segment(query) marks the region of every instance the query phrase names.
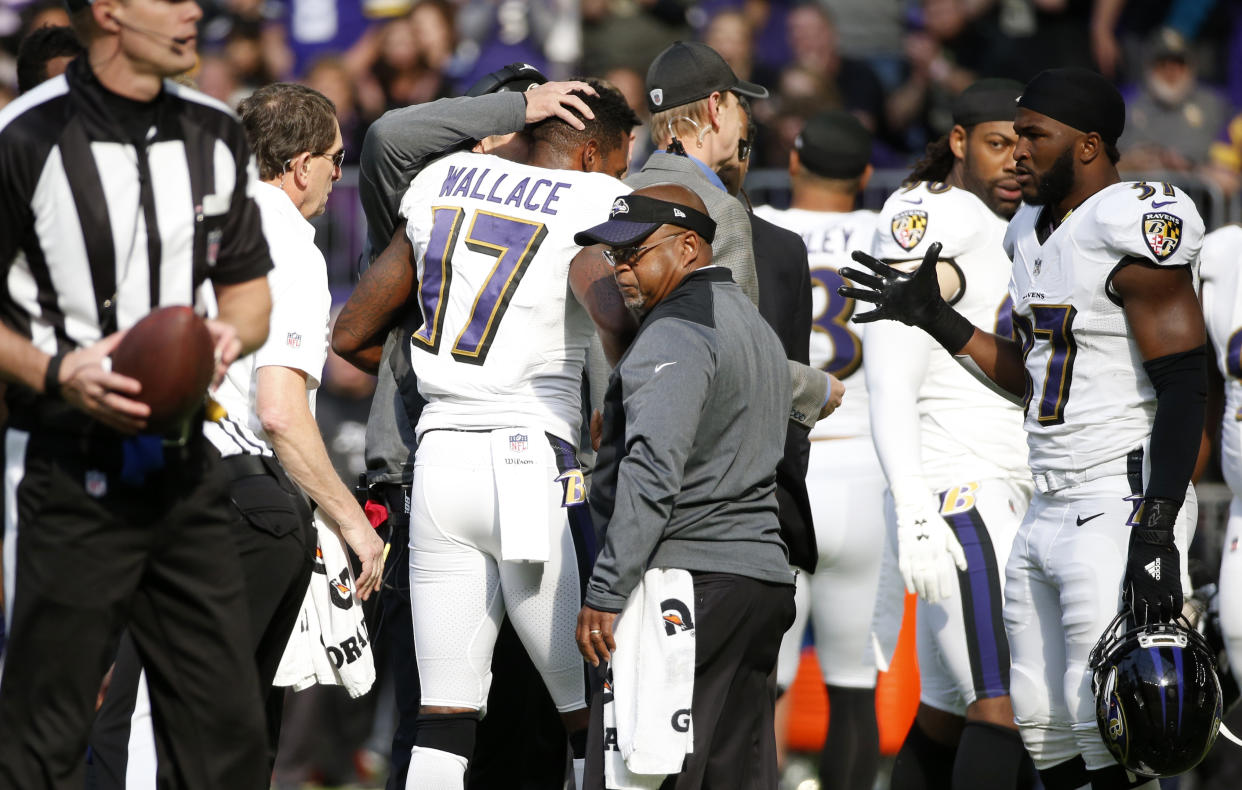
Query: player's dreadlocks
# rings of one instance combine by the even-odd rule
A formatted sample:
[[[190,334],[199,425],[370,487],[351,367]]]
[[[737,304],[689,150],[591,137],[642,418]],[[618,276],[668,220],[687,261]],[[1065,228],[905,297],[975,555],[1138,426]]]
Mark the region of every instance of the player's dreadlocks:
[[[594,138],[599,144],[601,153],[607,154],[617,146],[627,143],[631,130],[641,122],[618,90],[606,81],[591,78],[582,80],[596,90],[597,96],[578,94],[595,115],[594,120],[583,118],[572,108],[568,108],[584,122],[585,129],[578,131],[556,116],[532,125],[528,131],[533,142],[550,144],[560,150],[567,150]]]
[[[923,157],[916,163],[903,183],[903,186],[923,181],[930,182],[940,182],[946,180],[953,166],[955,158],[949,144],[949,136],[946,134],[934,141],[927,144]],[[970,129],[966,129],[968,136]]]

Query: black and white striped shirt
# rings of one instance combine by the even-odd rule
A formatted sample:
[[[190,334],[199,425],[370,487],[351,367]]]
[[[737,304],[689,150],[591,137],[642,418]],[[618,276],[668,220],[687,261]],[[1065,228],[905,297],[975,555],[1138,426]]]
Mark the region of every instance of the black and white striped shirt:
[[[49,355],[86,346],[119,329],[128,328],[157,306],[193,304],[196,287],[206,279],[224,285],[264,276],[272,264],[249,184],[257,179],[243,129],[224,104],[168,81],[151,108],[153,121],[144,140],[136,142],[112,109],[118,100],[98,82],[84,57],[73,60],[64,76],[51,79],[0,110],[0,319]],[[15,426],[29,419],[40,399],[22,387],[9,396]]]

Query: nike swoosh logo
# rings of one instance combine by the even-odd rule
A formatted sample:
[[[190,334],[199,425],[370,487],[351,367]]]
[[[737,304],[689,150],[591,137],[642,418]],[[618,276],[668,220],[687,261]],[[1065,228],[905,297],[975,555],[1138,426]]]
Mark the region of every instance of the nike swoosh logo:
[[[1084,518],[1080,515],[1076,518],[1076,522],[1079,527],[1086,523],[1105,514],[1102,512],[1091,516]]]
[[[1174,200],[1168,201],[1155,201],[1151,204],[1153,208],[1159,208],[1170,205],[1174,204],[1178,201]]]
[[[671,362],[662,363],[654,368],[653,373],[658,373],[662,369],[669,366],[676,364],[676,360]]]
[[[901,199],[902,202],[913,204],[920,204],[924,201],[920,198],[918,199]]]

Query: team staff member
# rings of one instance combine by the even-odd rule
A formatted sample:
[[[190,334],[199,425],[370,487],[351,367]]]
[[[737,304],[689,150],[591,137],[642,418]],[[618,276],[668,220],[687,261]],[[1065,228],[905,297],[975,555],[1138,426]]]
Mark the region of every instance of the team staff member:
[[[219,304],[218,318],[208,323],[220,362],[216,378],[240,355],[261,347],[268,331],[270,258],[251,193],[250,152],[239,124],[222,104],[163,79],[193,67],[199,7],[192,1],[71,2],[73,25],[88,50],[61,75],[28,92],[0,112],[0,291],[0,374],[10,381],[11,423],[6,435],[6,578],[10,634],[0,686],[0,789],[81,788],[83,758],[96,697],[122,628],[127,626],[152,676],[151,697],[162,764],[183,788],[260,787],[267,781],[259,690],[247,626],[244,580],[231,533],[226,476],[201,431],[191,430],[183,447],[144,433],[149,408],[134,400],[138,382],[107,371],[100,362],[121,340],[121,333],[157,306],[192,304],[197,286],[210,278]]]
[[[693,574],[696,663],[692,712],[695,745],[674,787],[777,787],[772,698],[768,684],[783,633],[793,618],[793,576],[779,535],[774,472],[783,452],[790,391],[781,343],[724,267],[711,265],[715,225],[700,198],[683,186],[647,187],[615,201],[608,221],[577,234],[579,244],[605,244],[626,306],[642,316],[639,332],[610,379],[591,507],[604,539],[578,620],[576,638],[581,652],[593,666],[611,657],[615,617],[648,568],[681,568]],[[594,696],[587,787],[603,788],[602,692]]]
[[[268,341],[254,354],[233,363],[215,397],[228,414],[205,424],[205,434],[224,458],[234,512],[234,534],[245,571],[251,638],[267,715],[269,765],[275,758],[285,691],[271,684],[306,596],[317,538],[302,491],[307,493],[337,527],[363,563],[357,582],[359,596],[365,599],[379,584],[383,543],[334,470],[314,419],[314,399],[326,357],[330,298],[325,261],[315,244],[310,218],[323,213],[333,183],[339,178],[344,149],[332,102],[314,90],[297,84],[280,83],[263,87],[242,102],[238,110],[258,164],[261,181],[253,186],[275,267],[268,277],[273,304]],[[108,691],[92,735],[92,761],[98,789],[126,787],[126,777],[154,776],[153,754],[134,748],[151,741],[149,711],[145,692],[139,692],[140,663],[131,639],[124,639]]]
[[[793,193],[790,209],[759,207],[756,214],[793,233],[805,244],[804,276],[814,283],[815,323],[804,330],[802,341],[811,351],[814,365],[847,382],[851,392],[839,410],[811,430],[806,485],[813,510],[817,563],[798,581],[796,621],[783,640],[777,675],[778,684],[787,688],[795,677],[808,617],[813,621],[816,653],[829,698],[830,721],[819,763],[820,780],[825,790],[872,787],[879,764],[879,738],[875,712],[876,663],[871,645],[872,602],[876,597],[884,539],[884,477],[871,440],[863,347],[864,328],[850,321],[854,303],[835,294],[851,249],[870,246],[876,219],[874,210],[855,210],[857,199],[871,175],[872,136],[850,112],[826,111],[810,118],[800,133],[788,164]],[[756,242],[757,258],[764,247]],[[768,294],[761,290],[761,307]]]
[[[1006,570],[1004,616],[1012,654],[1012,703],[1025,745],[1049,790],[1090,786],[1095,790],[1134,787],[1124,767],[1116,762],[1098,729],[1089,653],[1123,605],[1138,625],[1172,622],[1182,612],[1187,547],[1198,507],[1189,483],[1205,421],[1205,326],[1195,287],[1204,224],[1190,199],[1173,187],[1119,181],[1116,142],[1124,127],[1125,104],[1113,85],[1089,70],[1067,68],[1044,71],[1027,84],[1018,102],[1014,125],[1018,139],[1013,155],[1025,204],[1011,221],[1003,243],[1013,262],[1010,292],[1020,341],[978,329],[939,297],[932,248],[914,276],[897,278],[881,264],[867,263],[885,280],[860,272],[861,284],[877,290],[849,289],[849,294],[882,305],[862,318],[894,318],[921,327],[965,364],[1016,397],[1027,396],[1025,424],[1036,493],[1015,539]],[[1152,779],[1140,787],[1155,790],[1159,783]]]
[[[636,189],[662,183],[678,183],[690,189],[704,202],[720,233],[713,247],[716,263],[727,268],[754,305],[760,302],[750,221],[742,204],[728,192],[716,171],[734,163],[740,145],[750,144],[743,136],[748,124],[740,97],[767,98],[766,88],[740,80],[719,54],[704,44],[676,42],[659,55],[648,69],[646,85],[653,141],[663,150],[652,155],[642,170],[626,178],[626,185]],[[789,363],[793,391],[790,417],[808,428],[839,406],[844,388],[838,380],[798,362]],[[613,364],[619,355],[604,336],[604,350]]]

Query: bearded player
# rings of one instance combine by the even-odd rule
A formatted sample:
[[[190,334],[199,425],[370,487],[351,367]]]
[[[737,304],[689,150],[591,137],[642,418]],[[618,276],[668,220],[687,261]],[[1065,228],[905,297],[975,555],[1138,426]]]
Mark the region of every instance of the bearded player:
[[[850,112],[828,111],[812,117],[798,136],[789,164],[794,200],[787,211],[765,206],[755,208],[755,215],[798,234],[806,245],[812,286],[812,324],[809,342],[811,364],[847,383],[849,395],[831,417],[811,428],[806,480],[818,550],[815,572],[797,576],[796,620],[783,639],[777,669],[777,687],[788,688],[794,680],[808,617],[814,622],[815,649],[829,698],[829,729],[820,760],[819,776],[825,790],[872,787],[880,755],[875,710],[876,666],[870,644],[870,603],[875,597],[884,538],[884,478],[871,442],[866,392],[863,380],[862,327],[849,321],[855,304],[835,292],[844,282],[837,271],[849,263],[852,248],[869,248],[875,222],[875,211],[853,209],[871,174],[872,136]],[[840,606],[844,599],[861,605]]]
[[[1195,285],[1204,224],[1189,197],[1170,185],[1120,181],[1115,165],[1126,109],[1117,89],[1095,72],[1068,67],[1041,72],[1025,88],[1016,108],[1014,161],[1025,202],[1006,232],[1005,248],[1013,260],[1011,287],[1017,338],[981,331],[940,297],[934,267],[938,248],[930,249],[917,273],[907,278],[872,259],[855,256],[877,274],[854,273],[865,288],[847,289],[849,295],[881,305],[859,319],[893,318],[922,328],[969,368],[1025,402],[1029,460],[1037,491],[1016,538],[1006,569],[1004,616],[1011,649],[1013,709],[1025,744],[1048,790],[1158,788],[1157,780],[1137,781],[1116,761],[1097,726],[1089,653],[1120,610],[1128,610],[1135,625],[1172,622],[1182,611],[1185,556],[1198,507],[1189,480],[1198,451],[1205,413],[1205,330]]]
[[[901,616],[902,590],[891,574],[894,556],[907,590],[918,593],[917,636],[921,688],[919,711],[894,765],[893,788],[901,790],[931,786],[1014,788],[1025,758],[1009,701],[1009,651],[1002,620],[1002,573],[1013,538],[1031,495],[1019,408],[976,381],[921,331],[892,322],[869,325],[863,340],[873,439],[892,494],[886,578],[882,577],[874,626],[883,657],[890,657]],[[934,242],[941,243],[941,292],[970,322],[989,331],[1007,332],[1009,264],[1002,243],[1007,220],[1017,209],[1019,195],[1011,153],[1016,140],[1011,118],[1020,83],[987,79],[971,85],[953,102],[953,130],[933,145],[879,214],[872,253],[898,266],[919,261]]]

